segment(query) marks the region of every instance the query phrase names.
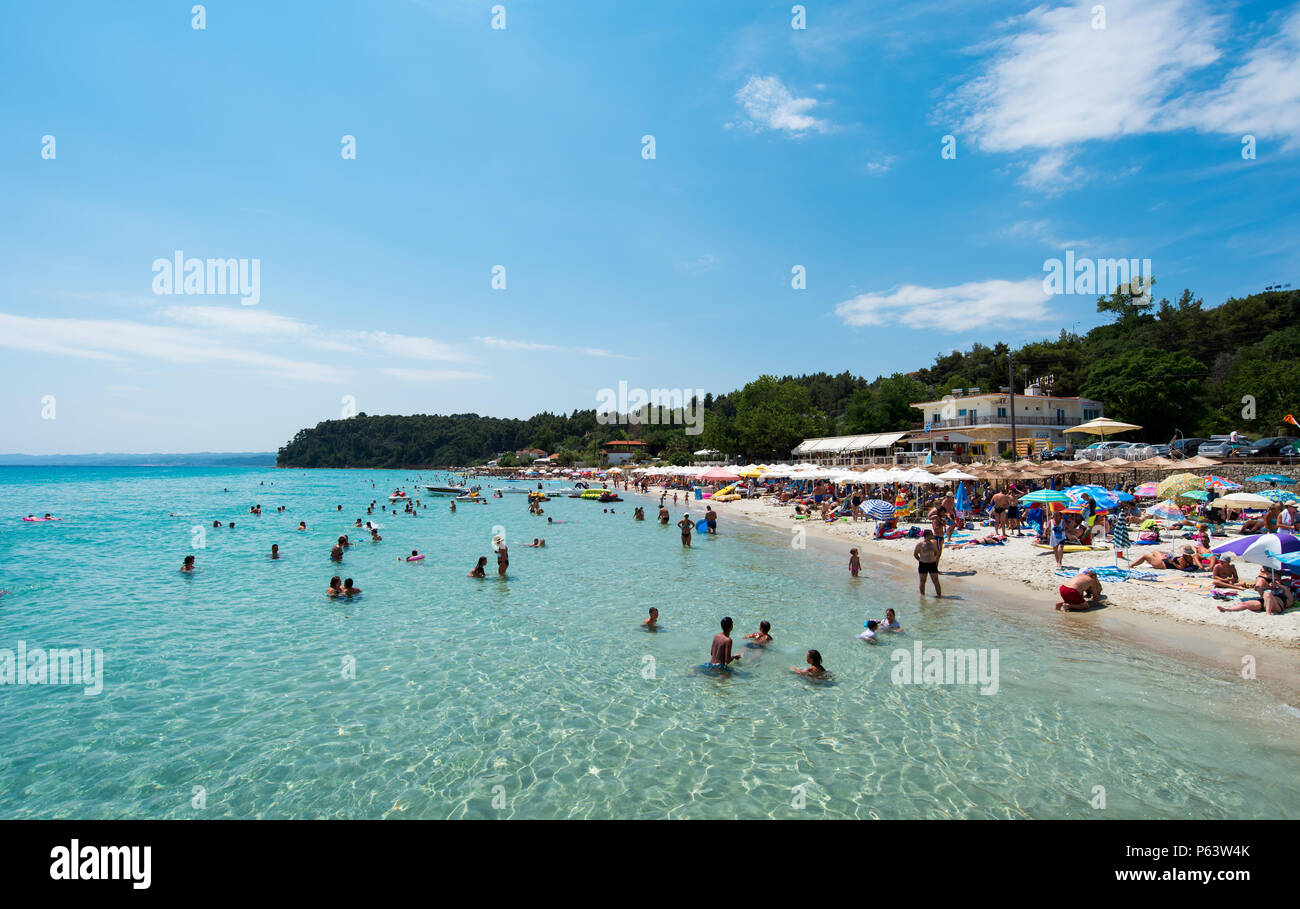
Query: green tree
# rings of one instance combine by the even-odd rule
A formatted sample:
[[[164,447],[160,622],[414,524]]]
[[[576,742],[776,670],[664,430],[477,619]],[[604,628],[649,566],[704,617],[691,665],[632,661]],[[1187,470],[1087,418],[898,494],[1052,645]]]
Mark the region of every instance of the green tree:
[[[1153,348],[1139,348],[1120,353],[1097,362],[1090,370],[1082,390],[1085,396],[1102,401],[1108,417],[1142,425],[1147,439],[1168,439],[1178,428],[1189,434],[1200,423],[1204,405],[1206,367],[1181,351],[1163,351]]]

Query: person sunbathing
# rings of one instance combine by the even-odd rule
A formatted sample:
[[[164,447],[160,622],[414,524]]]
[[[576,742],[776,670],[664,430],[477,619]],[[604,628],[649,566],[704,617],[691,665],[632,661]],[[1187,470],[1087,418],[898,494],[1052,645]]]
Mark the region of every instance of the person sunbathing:
[[[983,537],[977,538],[952,545],[948,547],[953,549],[981,545],[993,545],[1005,543],[1008,538],[1004,535],[1000,535],[996,533],[991,533]]]
[[[1216,606],[1220,612],[1254,611],[1270,614],[1281,614],[1295,604],[1295,595],[1291,588],[1282,583],[1279,578],[1265,567],[1261,571],[1254,584],[1254,595],[1242,597],[1234,607]]]
[[[1190,543],[1184,545],[1179,553],[1148,553],[1130,562],[1130,569],[1146,565],[1159,570],[1170,570],[1193,571],[1198,570],[1200,566],[1196,559],[1196,550]]]

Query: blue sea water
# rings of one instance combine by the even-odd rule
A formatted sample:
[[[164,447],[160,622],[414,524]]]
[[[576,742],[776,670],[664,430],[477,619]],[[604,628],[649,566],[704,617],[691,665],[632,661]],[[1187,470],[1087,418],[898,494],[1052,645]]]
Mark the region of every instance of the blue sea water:
[[[555,525],[527,514],[523,494],[449,512],[446,500],[427,497],[418,517],[375,511],[384,541],[374,545],[352,524],[397,485],[416,492],[416,472],[187,469],[0,468],[0,648],[98,647],[105,657],[103,691],[89,696],[76,686],[0,685],[0,817],[534,818],[1063,817],[1239,818],[1300,816],[1300,721],[1256,683],[1153,653],[1075,622],[1044,621],[972,599],[919,602],[913,575],[867,566],[864,579],[850,580],[841,555],[795,548],[773,531],[721,522],[721,533],[683,551],[676,528],[655,524],[652,500],[606,505],[560,497],[544,506]],[[894,685],[891,654],[920,640],[927,647],[985,648],[999,653],[999,690],[986,696],[971,685]],[[739,669],[727,675],[699,671],[722,614],[735,617]],[[880,616],[893,605],[906,631],[872,647],[855,639],[865,618]],[[790,673],[810,647],[820,650],[834,679],[818,684]],[[349,602],[323,596],[331,574],[351,575],[364,594]],[[772,621],[775,644],[756,654],[740,640],[763,619]],[[511,545],[509,577],[496,578],[491,539],[501,532]],[[347,532],[355,542],[340,568],[328,559],[332,541]],[[661,610],[662,631],[648,634],[639,624],[652,604]],[[487,580],[465,577],[479,555],[490,556]],[[64,521],[24,524],[23,515],[51,511]],[[199,571],[191,577],[177,571],[185,554],[196,554]],[[634,504],[647,504],[647,522],[632,521]],[[429,555],[421,564],[402,560],[413,548]],[[523,546],[544,535],[544,550]]]

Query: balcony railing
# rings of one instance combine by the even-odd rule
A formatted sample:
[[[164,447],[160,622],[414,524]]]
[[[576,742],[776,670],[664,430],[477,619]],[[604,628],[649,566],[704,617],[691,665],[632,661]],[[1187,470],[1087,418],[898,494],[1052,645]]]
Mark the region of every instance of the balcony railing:
[[[986,425],[1009,425],[1013,422],[1010,416],[977,415],[973,417],[968,416],[945,420],[936,420],[929,424],[931,429],[950,429]],[[1056,426],[1067,427],[1080,425],[1084,421],[1080,419],[1068,418],[1060,420],[1053,416],[1017,416],[1015,420],[1016,426]]]

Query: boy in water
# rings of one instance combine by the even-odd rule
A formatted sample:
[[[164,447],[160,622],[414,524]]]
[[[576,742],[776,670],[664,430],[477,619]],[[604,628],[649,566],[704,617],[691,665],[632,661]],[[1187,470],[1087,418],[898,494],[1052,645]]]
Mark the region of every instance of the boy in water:
[[[353,579],[347,578],[343,583],[342,593],[348,597],[359,595],[362,591],[354,586]]]
[[[278,560],[280,557],[279,551],[278,544],[273,544],[271,548],[270,557],[273,560]]]
[[[657,622],[659,614],[659,610],[654,607],[650,607],[648,617],[642,624],[646,629],[651,630],[657,629]]]
[[[760,646],[765,645],[775,640],[770,633],[771,623],[765,620],[760,622],[760,631],[746,635],[744,639],[752,639]]]
[[[709,665],[719,668],[726,668],[730,663],[741,659],[740,655],[733,656],[731,652],[733,642],[730,635],[733,625],[732,618],[728,616],[721,619],[720,626],[722,630],[719,634],[715,635],[712,641]]]
[[[877,644],[877,633],[880,627],[880,623],[876,620],[868,620],[865,624],[865,631],[858,636],[859,639],[871,644]]]
[[[191,555],[184,557],[181,571],[187,573],[193,572],[195,569],[195,556]]]

